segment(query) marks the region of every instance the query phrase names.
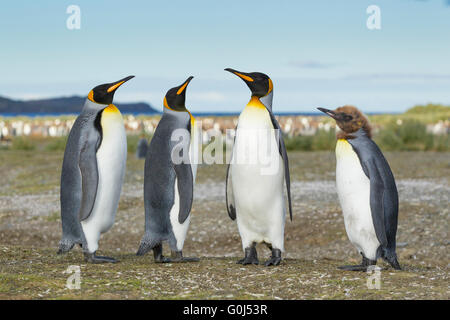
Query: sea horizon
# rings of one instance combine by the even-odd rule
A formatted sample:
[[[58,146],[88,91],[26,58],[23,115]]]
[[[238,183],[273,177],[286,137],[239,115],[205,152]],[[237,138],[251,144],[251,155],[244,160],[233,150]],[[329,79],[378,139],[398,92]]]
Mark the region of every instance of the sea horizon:
[[[74,116],[78,116],[80,113],[63,113],[65,112],[57,113],[38,112],[34,113],[0,113],[0,117],[10,118],[19,117],[28,117],[32,118],[43,117]],[[239,116],[241,112],[192,112],[192,115],[198,117],[220,117]],[[283,111],[278,112],[274,112],[274,115],[279,116],[323,116],[324,114],[320,112],[301,112]],[[162,112],[127,112],[121,114],[125,115],[142,116],[147,116],[162,115]],[[401,114],[398,112],[367,112],[364,114],[371,115],[379,115],[383,114],[390,115]]]

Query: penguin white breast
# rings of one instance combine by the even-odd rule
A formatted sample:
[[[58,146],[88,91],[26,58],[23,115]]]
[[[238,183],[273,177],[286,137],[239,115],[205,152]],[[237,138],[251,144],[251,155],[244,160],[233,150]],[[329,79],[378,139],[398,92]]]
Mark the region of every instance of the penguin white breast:
[[[174,188],[174,202],[172,207],[170,211],[170,220],[172,228],[176,241],[177,250],[181,251],[183,248],[189,225],[191,216],[189,215],[185,221],[181,224],[178,219],[179,215],[180,202],[180,198],[178,188],[178,181],[175,177]],[[190,163],[193,176],[193,182],[195,185],[195,181],[197,169],[197,165],[199,161],[199,156],[201,156],[201,152],[200,145],[201,132],[194,118],[192,116],[191,125],[191,137],[189,150],[190,158]]]
[[[101,119],[102,135],[102,141],[100,147],[97,151],[97,163],[99,176],[97,192],[94,206],[91,214],[89,218],[82,222],[83,229],[87,240],[89,249],[97,245],[100,234],[110,229],[114,222],[115,216],[119,201],[126,166],[127,148],[127,143],[125,130],[122,116],[120,112],[114,105],[109,105],[102,113]]]
[[[175,177],[174,188],[174,203],[170,211],[170,220],[172,228],[176,241],[176,246],[179,251],[183,250],[184,243],[187,233],[190,222],[190,213],[185,221],[181,224],[178,219],[179,215],[180,202],[179,199],[180,199],[178,189],[178,182]]]
[[[245,247],[247,242],[263,242],[272,243],[283,251],[284,218],[285,212],[283,194],[284,172],[284,164],[279,153],[278,143],[268,110],[260,103],[253,103],[252,100],[240,115],[236,135],[230,171],[232,176],[232,187],[235,201],[238,227]]]
[[[370,202],[370,181],[365,174],[363,170],[358,157],[349,143],[344,139],[339,139],[336,146],[336,157],[337,161],[336,172],[336,181],[338,194],[344,217],[345,228],[348,236],[353,245],[368,258],[374,260],[376,259],[376,251],[380,244],[376,236],[371,213]]]

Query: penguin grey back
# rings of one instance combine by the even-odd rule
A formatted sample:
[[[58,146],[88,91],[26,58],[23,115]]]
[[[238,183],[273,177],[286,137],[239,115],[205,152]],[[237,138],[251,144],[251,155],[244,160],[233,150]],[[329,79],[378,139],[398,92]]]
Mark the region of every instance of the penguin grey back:
[[[396,241],[396,235],[398,219],[398,192],[393,174],[387,161],[378,146],[367,135],[363,129],[360,129],[353,133],[354,138],[347,141],[351,144],[358,157],[364,172],[370,181],[370,204],[372,212],[372,217],[377,237],[382,247],[384,256],[388,256],[395,255]]]
[[[95,199],[97,184],[90,183],[92,179],[99,179],[95,176],[87,177],[88,181],[83,181],[80,165],[81,158],[84,157],[87,165],[95,166],[94,172],[97,172],[95,154],[101,143],[101,139],[102,135],[99,123],[103,107],[87,100],[80,114],[77,118],[69,134],[64,156],[61,177],[60,199],[63,236],[60,245],[61,250],[69,250],[75,243],[79,243],[83,244],[85,242],[84,235],[81,228],[80,217],[88,215],[92,207],[89,208],[88,203],[93,204]],[[83,195],[88,198],[83,199]],[[84,189],[89,192],[83,192]]]
[[[183,137],[183,150],[189,150],[190,140],[190,118],[188,113],[172,111],[166,109],[156,129],[150,144],[146,159],[145,168],[144,193],[145,214],[146,220],[145,224],[146,236],[152,239],[145,239],[151,249],[151,243],[158,243],[168,239],[170,244],[176,242],[170,222],[170,211],[174,203],[175,195],[175,190],[174,186],[176,177],[178,177],[179,190],[185,191],[180,194],[180,211],[189,211],[192,203],[192,195],[193,181],[191,168],[189,163],[174,164],[172,160],[172,152],[174,147],[181,142],[171,140],[174,130],[181,129],[186,131]],[[181,208],[184,204],[190,208]],[[190,198],[185,201],[183,201],[183,197]]]

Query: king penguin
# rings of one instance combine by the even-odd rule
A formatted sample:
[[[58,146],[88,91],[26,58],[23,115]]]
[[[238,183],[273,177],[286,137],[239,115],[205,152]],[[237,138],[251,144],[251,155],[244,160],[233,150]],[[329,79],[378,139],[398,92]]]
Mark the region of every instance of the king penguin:
[[[281,255],[284,250],[284,233],[286,209],[283,193],[284,180],[286,183],[290,217],[292,221],[292,210],[290,188],[290,180],[288,158],[280,127],[272,111],[273,87],[273,82],[267,75],[257,72],[247,73],[228,68],[226,70],[241,78],[247,85],[251,91],[251,99],[240,115],[238,121],[231,159],[227,169],[226,190],[226,201],[228,214],[232,220],[237,220],[238,229],[241,237],[245,257],[236,263],[243,264],[259,264],[256,248],[256,244],[265,243],[271,251],[271,258],[265,262],[265,266],[279,265],[281,261]],[[255,159],[256,154],[260,155]]]
[[[153,249],[154,261],[158,263],[173,262],[195,262],[199,259],[183,257],[182,251],[190,221],[190,215],[193,199],[193,191],[197,165],[193,160],[194,150],[198,150],[199,137],[195,119],[185,106],[186,88],[193,77],[191,76],[181,85],[170,89],[166,94],[163,103],[163,114],[150,143],[145,162],[144,177],[145,232],[136,255],[142,255]],[[172,251],[171,258],[163,257],[162,242],[167,240]]]
[[[341,266],[340,269],[355,271],[366,271],[369,266],[376,264],[378,258],[382,257],[395,269],[401,269],[397,259],[396,250],[396,238],[398,214],[398,195],[394,176],[387,161],[378,147],[371,138],[371,127],[366,117],[356,108],[352,106],[342,106],[333,111],[323,108],[317,108],[334,119],[341,130],[337,134],[336,157],[336,180],[337,190],[344,217],[345,228],[349,239],[363,257],[360,265]]]
[[[115,259],[96,255],[100,234],[109,230],[113,225],[121,191],[125,171],[127,152],[127,143],[123,119],[119,109],[112,104],[115,91],[123,84],[135,76],[129,76],[116,82],[100,85],[91,90],[82,109],[81,113],[77,118],[69,134],[62,167],[60,195],[62,227],[62,239],[59,246],[59,255],[68,251],[76,244],[80,244],[83,249],[85,260],[92,263],[117,262]]]

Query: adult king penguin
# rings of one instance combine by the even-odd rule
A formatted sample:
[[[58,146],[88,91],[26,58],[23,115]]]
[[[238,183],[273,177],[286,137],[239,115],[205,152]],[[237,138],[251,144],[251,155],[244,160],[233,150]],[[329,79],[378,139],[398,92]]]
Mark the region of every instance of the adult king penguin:
[[[236,219],[245,255],[243,259],[238,261],[239,264],[259,264],[256,248],[256,243],[265,243],[272,252],[270,260],[264,262],[266,266],[279,265],[281,261],[281,254],[284,250],[284,232],[286,208],[283,196],[284,179],[286,183],[290,217],[292,221],[292,212],[288,158],[280,127],[272,111],[273,85],[272,81],[267,75],[258,72],[246,73],[228,68],[226,70],[241,78],[247,85],[251,91],[251,99],[240,115],[238,121],[231,160],[227,170],[226,195],[227,211],[232,220]]]
[[[72,249],[75,244],[80,244],[83,249],[85,260],[92,263],[117,262],[115,259],[96,255],[100,234],[109,230],[113,225],[118,204],[125,171],[127,152],[127,144],[123,119],[119,110],[112,104],[115,91],[123,84],[135,76],[129,76],[116,82],[100,85],[91,90],[81,112],[70,131],[64,155],[62,170],[60,195],[62,227],[63,234],[58,253],[64,253]]]
[[[193,77],[189,77],[184,83],[171,89],[166,93],[163,103],[163,114],[150,143],[145,162],[144,183],[145,227],[145,233],[139,247],[137,255],[142,255],[152,249],[155,262],[192,262],[199,259],[183,257],[182,251],[190,220],[190,214],[193,198],[193,190],[196,173],[196,163],[193,159],[194,154],[198,147],[199,137],[197,130],[195,119],[185,107],[186,88]],[[164,257],[162,253],[162,242],[167,240],[172,251],[171,258]]]
[[[379,148],[371,138],[371,129],[367,119],[358,109],[352,106],[342,106],[333,111],[322,108],[317,108],[334,119],[341,130],[337,134],[336,157],[337,161],[336,170],[336,181],[338,194],[344,217],[346,231],[350,241],[355,246],[362,256],[362,261],[360,265],[343,266],[339,269],[357,271],[366,271],[369,266],[376,264],[378,258],[382,256],[394,269],[401,269],[397,260],[396,249],[396,238],[398,214],[398,195],[395,180],[388,163]]]

